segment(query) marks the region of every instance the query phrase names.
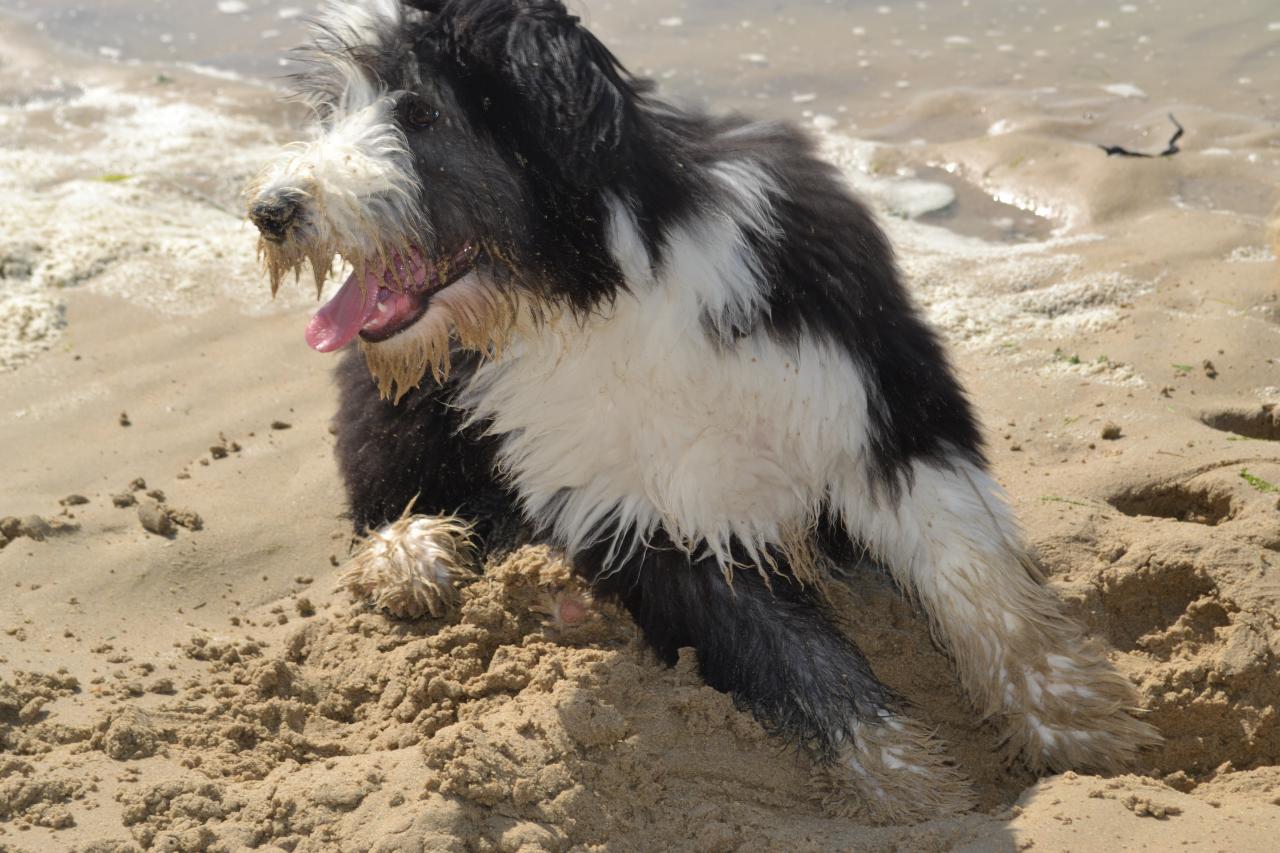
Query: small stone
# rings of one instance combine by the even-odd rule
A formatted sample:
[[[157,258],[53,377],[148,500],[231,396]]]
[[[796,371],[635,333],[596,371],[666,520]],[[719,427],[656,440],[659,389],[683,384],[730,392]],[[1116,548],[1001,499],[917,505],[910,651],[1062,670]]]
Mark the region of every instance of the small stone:
[[[1214,379],[1218,376],[1218,372],[1215,367],[1212,361],[1204,359],[1202,367],[1207,378]]]
[[[215,446],[210,446],[209,451],[212,458],[216,460],[220,460],[226,458],[228,454],[228,451],[226,447],[219,445],[213,445]]]
[[[83,495],[73,494],[68,496],[60,501],[61,505],[66,506],[74,506],[89,504],[89,499]]]
[[[22,524],[21,520],[15,517],[10,516],[0,519],[0,534],[11,540],[18,538],[21,534],[22,528]]]
[[[141,477],[136,477],[129,485],[130,491],[142,491],[147,489],[146,480]]]
[[[22,520],[21,533],[26,536],[36,541],[42,541],[54,531],[46,520],[37,515],[31,515],[26,517]]]
[[[138,506],[138,517],[144,529],[154,534],[167,537],[174,533],[174,524],[163,507],[154,503],[145,503]]]
[[[131,493],[112,494],[111,499],[114,506],[120,508],[126,508],[137,504],[137,498]]]
[[[1101,433],[1101,438],[1105,440],[1117,440],[1121,438],[1122,434],[1121,427],[1113,422],[1107,422],[1103,427]]]
[[[297,599],[296,604],[297,613],[304,618],[314,616],[317,611],[309,598],[304,596]]]
[[[118,422],[121,427],[128,427],[132,425],[132,422],[129,417],[127,413],[122,411],[119,416]]]
[[[162,489],[154,489],[146,492],[146,495],[159,503],[164,503],[166,499],[166,496]]]
[[[271,423],[271,429],[276,430],[286,430],[292,427],[290,423],[280,420],[276,420]]]

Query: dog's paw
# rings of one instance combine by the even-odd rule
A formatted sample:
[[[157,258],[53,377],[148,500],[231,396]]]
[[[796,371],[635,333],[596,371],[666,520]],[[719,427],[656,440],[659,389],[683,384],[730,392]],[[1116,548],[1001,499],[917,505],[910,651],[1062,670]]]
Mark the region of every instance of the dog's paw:
[[[1141,749],[1160,743],[1158,730],[1134,716],[1141,704],[1133,686],[1111,667],[1101,652],[1093,643],[1081,642],[1043,657],[1035,666],[1012,667],[1005,686],[1006,733],[1010,744],[1034,770],[1060,772],[1070,769],[1113,773],[1132,764]]]
[[[834,760],[820,767],[813,780],[814,789],[824,808],[829,814],[887,824],[910,824],[971,809],[977,803],[971,785],[947,755],[943,742],[921,723],[905,715],[883,715],[878,722],[852,721],[840,738],[840,747]]]
[[[340,577],[339,584],[354,596],[399,618],[417,618],[427,614],[438,617],[449,611],[458,601],[457,578],[472,573],[470,567],[474,554],[471,527],[456,517],[413,515],[405,517],[368,534]]]

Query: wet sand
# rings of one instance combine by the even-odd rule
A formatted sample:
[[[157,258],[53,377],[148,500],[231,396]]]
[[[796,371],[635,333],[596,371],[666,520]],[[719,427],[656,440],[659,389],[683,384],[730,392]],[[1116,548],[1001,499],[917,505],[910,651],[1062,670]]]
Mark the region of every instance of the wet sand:
[[[1137,685],[1166,743],[1116,780],[1071,773],[1039,781],[1006,760],[991,728],[978,724],[922,619],[873,573],[857,577],[841,605],[877,671],[939,729],[981,794],[977,812],[911,827],[868,827],[825,815],[810,793],[807,767],[689,670],[655,665],[626,619],[603,608],[582,627],[556,624],[554,601],[574,588],[554,555],[528,551],[467,587],[459,613],[409,624],[364,611],[333,589],[349,544],[329,432],[331,363],[301,342],[311,296],[294,286],[270,304],[235,197],[239,186],[300,121],[215,42],[264,25],[266,9],[189,18],[212,46],[177,58],[251,76],[241,81],[183,68],[119,42],[120,60],[50,44],[27,23],[0,22],[0,467],[0,515],[24,520],[0,558],[0,850],[413,850],[460,849],[1117,850],[1271,850],[1280,827],[1280,630],[1274,621],[1280,599],[1280,302],[1267,222],[1280,178],[1280,30],[1260,3],[1211,10],[1187,3],[1078,6],[1002,14],[979,0],[964,9],[851,3],[785,16],[728,4],[597,4],[588,17],[624,58],[682,98],[805,122],[883,218],[916,298],[947,338],[985,423],[993,461],[1053,585]],[[1162,149],[1171,111],[1188,130],[1175,158],[1108,159],[1097,143]],[[165,536],[143,529],[141,505],[178,522]],[[97,47],[46,21],[46,32],[96,53]]]

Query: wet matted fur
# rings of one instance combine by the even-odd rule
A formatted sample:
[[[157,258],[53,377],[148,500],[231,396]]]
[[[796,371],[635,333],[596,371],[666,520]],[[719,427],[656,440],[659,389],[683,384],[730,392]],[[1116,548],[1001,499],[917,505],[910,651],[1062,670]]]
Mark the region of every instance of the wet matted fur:
[[[308,331],[317,349],[346,349],[339,368],[338,456],[358,532],[372,531],[348,576],[352,589],[401,614],[437,612],[449,602],[453,574],[471,564],[458,547],[475,541],[480,556],[523,538],[562,550],[596,594],[622,603],[663,661],[693,646],[704,678],[813,757],[823,799],[840,811],[906,821],[968,806],[969,788],[935,736],[881,682],[827,609],[822,566],[864,553],[880,561],[926,613],[981,715],[998,719],[1012,748],[1033,768],[1110,770],[1126,764],[1156,733],[1134,717],[1135,692],[1069,618],[1034,569],[1000,487],[988,474],[977,423],[939,342],[912,305],[876,221],[801,132],[786,125],[704,115],[670,106],[633,75],[556,0],[363,0],[332,6],[319,22],[297,88],[318,116],[316,137],[285,150],[248,192],[271,282],[309,262],[320,284],[342,256],[356,272]],[[413,499],[418,516],[400,517]]]

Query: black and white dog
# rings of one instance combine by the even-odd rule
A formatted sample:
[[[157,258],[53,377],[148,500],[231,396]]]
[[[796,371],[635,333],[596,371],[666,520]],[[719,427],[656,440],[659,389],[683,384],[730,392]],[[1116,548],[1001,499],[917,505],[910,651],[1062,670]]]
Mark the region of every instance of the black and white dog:
[[[320,287],[340,255],[356,272],[311,321],[306,338],[319,351],[347,350],[339,369],[338,454],[356,526],[372,532],[350,575],[351,585],[397,613],[439,612],[471,555],[469,531],[489,551],[517,526],[562,551],[598,594],[622,603],[666,662],[691,645],[707,683],[732,695],[768,727],[804,745],[827,775],[845,780],[846,806],[895,821],[966,807],[969,788],[928,728],[912,719],[833,620],[822,594],[825,566],[872,555],[924,609],[982,716],[998,717],[1012,747],[1035,769],[1117,768],[1157,735],[1130,715],[1137,697],[1040,582],[999,487],[987,472],[978,425],[938,340],[912,307],[880,228],[801,132],[783,125],[695,114],[663,103],[555,0],[356,0],[332,7],[318,23],[298,89],[319,115],[317,138],[286,149],[249,190],[249,203],[273,285],[308,262]]]

